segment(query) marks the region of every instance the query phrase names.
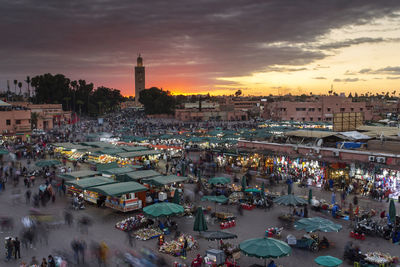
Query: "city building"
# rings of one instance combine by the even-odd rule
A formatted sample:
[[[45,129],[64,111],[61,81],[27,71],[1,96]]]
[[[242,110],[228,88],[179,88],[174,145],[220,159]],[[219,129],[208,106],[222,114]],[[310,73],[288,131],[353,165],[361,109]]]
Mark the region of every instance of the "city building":
[[[143,64],[143,60],[139,53],[139,55],[137,59],[137,64],[135,67],[135,101],[138,106],[140,104],[139,101],[140,92],[145,89],[145,68]]]
[[[70,111],[64,111],[62,108],[62,104],[34,104],[27,102],[15,102],[11,105],[23,107],[30,110],[30,114],[35,114],[35,123],[34,128],[42,130],[51,130],[55,125],[68,124],[74,123]],[[33,117],[30,115],[30,119]]]
[[[175,109],[175,119],[182,121],[211,121],[209,120],[218,121],[236,121],[247,120],[248,118],[247,112],[240,110],[235,110],[233,104],[221,104],[210,102],[201,102],[201,106],[199,103],[186,103],[184,109]]]
[[[341,96],[321,96],[319,97],[315,97],[308,101],[304,102],[288,101],[264,102],[264,110],[261,116],[265,119],[269,119],[279,121],[283,120],[300,121],[309,121],[313,122],[324,121],[333,122],[333,114],[337,113],[356,112],[362,112],[364,116],[364,120],[372,120],[372,114],[371,107],[367,105],[367,102],[352,102],[352,99]]]
[[[31,134],[31,112],[28,108],[21,106],[12,105],[1,100],[0,101],[0,117],[1,115],[0,123],[0,131],[2,139],[15,139],[26,140],[27,136]]]

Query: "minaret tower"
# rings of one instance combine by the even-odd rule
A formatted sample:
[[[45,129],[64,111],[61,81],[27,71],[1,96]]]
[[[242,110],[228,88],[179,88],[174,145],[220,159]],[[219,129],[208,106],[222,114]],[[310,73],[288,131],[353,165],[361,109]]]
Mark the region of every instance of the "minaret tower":
[[[140,92],[145,89],[145,68],[143,65],[143,60],[140,54],[139,55],[137,59],[137,64],[135,67],[135,103],[137,104],[141,103],[139,101]]]

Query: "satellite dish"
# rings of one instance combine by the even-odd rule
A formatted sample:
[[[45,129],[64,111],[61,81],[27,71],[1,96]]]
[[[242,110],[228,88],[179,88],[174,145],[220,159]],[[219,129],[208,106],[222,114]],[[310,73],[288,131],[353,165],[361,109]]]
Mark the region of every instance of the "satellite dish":
[[[323,142],[323,139],[318,139],[317,144],[318,147],[322,147],[321,146]]]

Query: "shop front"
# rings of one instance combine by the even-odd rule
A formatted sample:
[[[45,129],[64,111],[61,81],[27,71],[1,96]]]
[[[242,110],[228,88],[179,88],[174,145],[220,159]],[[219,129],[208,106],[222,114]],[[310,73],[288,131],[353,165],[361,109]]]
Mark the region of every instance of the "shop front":
[[[117,183],[98,186],[89,188],[91,189],[89,190],[97,193],[102,196],[106,196],[105,206],[122,212],[127,212],[141,209],[145,204],[145,199],[146,195],[145,193],[148,189],[144,186],[138,183],[134,182],[120,182],[122,183]]]
[[[98,193],[90,190],[91,187],[116,183],[116,181],[112,179],[101,176],[96,176],[94,177],[86,178],[78,180],[74,180],[66,181],[67,189],[67,193],[68,195],[79,194],[83,193],[84,200],[85,200],[92,203],[97,204],[98,196],[99,198]]]

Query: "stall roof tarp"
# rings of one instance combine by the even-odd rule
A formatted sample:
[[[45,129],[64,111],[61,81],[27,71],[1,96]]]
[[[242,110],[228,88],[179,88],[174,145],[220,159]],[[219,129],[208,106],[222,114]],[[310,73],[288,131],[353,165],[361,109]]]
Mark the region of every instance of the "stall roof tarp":
[[[82,170],[84,171],[77,171],[69,173],[67,173],[59,175],[60,177],[68,179],[72,179],[83,178],[93,176],[101,174],[100,173],[96,171],[86,170]]]
[[[117,197],[125,194],[132,193],[147,191],[148,189],[144,186],[136,182],[131,181],[129,182],[123,182],[111,184],[92,187],[89,189],[92,191],[97,192],[103,195],[108,196],[112,196]]]
[[[110,155],[117,155],[119,153],[123,153],[126,151],[121,148],[104,148],[106,149],[102,149],[102,150],[97,152],[97,154],[101,154]]]
[[[367,135],[363,134],[357,131],[350,131],[346,132],[343,132],[337,133],[337,137],[338,136],[344,139],[353,140],[367,140],[372,138]]]
[[[102,163],[96,164],[96,167],[97,171],[101,172],[104,171],[111,169],[117,168],[119,167],[117,162],[110,162],[112,163],[100,164]]]
[[[109,143],[105,142],[100,142],[101,141],[97,142],[84,142],[80,143],[81,145],[94,147],[103,148],[111,147],[115,147],[115,146]]]
[[[162,186],[171,184],[177,182],[182,182],[187,180],[188,178],[188,177],[172,175],[168,175],[170,176],[159,176],[148,179],[145,181],[143,182],[145,183],[157,186]]]
[[[145,151],[135,151],[131,152],[119,153],[117,155],[122,158],[132,158],[137,157],[150,155],[154,155],[161,154],[161,151],[151,150],[147,150]]]
[[[103,173],[111,175],[118,175],[128,173],[134,171],[134,169],[130,167],[120,167],[116,168],[110,169],[103,171]]]
[[[357,127],[358,132],[359,131],[363,131],[363,133],[371,137],[380,137],[383,133],[383,136],[389,137],[392,136],[398,136],[399,130],[397,127],[393,127],[377,126],[371,126],[364,125]]]
[[[150,150],[146,147],[142,146],[121,146],[118,148],[120,148],[124,151],[129,152],[139,151],[143,151]]]
[[[12,105],[8,103],[1,100],[0,101],[0,107],[9,107]]]
[[[101,176],[94,176],[96,177],[91,177],[83,179],[77,180],[66,181],[67,186],[68,185],[72,185],[83,190],[84,190],[91,187],[103,185],[116,183],[116,181],[112,179]]]
[[[301,137],[308,138],[324,138],[332,136],[334,136],[338,133],[334,132],[328,131],[311,131],[303,130],[299,130],[297,131],[293,131],[285,132],[284,134],[287,136]]]
[[[52,146],[60,147],[68,149],[75,149],[79,150],[82,149],[86,149],[89,147],[85,146],[72,143],[55,143],[51,145],[54,145]]]
[[[138,170],[140,171],[135,171],[127,173],[126,173],[120,177],[123,180],[132,180],[137,181],[135,180],[145,179],[158,176],[162,175],[158,172],[153,170]]]

